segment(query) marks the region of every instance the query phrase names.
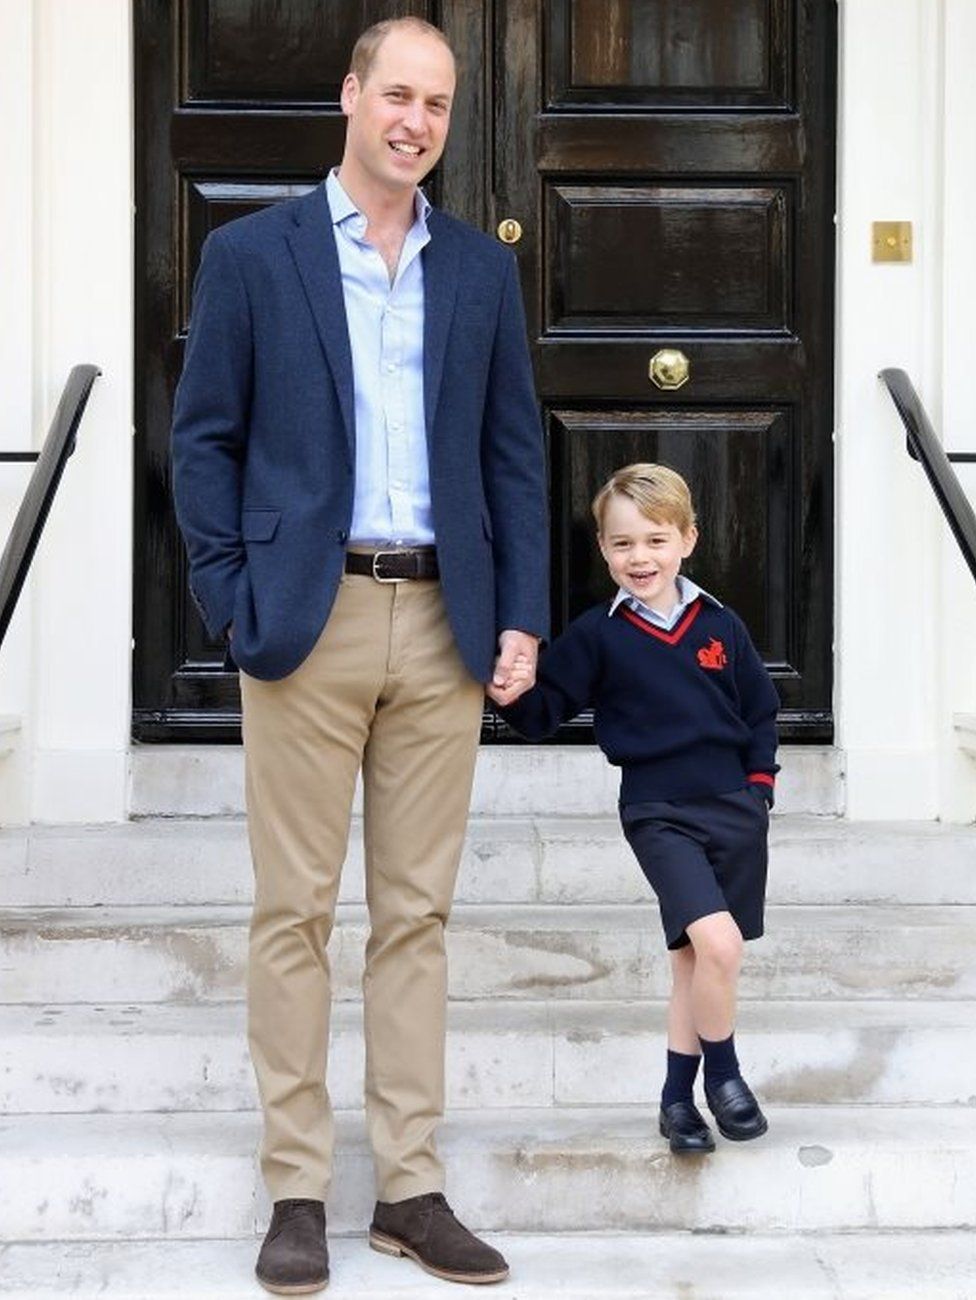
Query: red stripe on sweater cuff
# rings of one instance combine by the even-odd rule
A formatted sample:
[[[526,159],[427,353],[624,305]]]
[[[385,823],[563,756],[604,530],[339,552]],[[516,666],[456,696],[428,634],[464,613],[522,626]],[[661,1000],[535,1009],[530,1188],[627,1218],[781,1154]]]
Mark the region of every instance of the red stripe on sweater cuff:
[[[767,773],[763,772],[749,773],[747,780],[752,783],[763,784],[774,788],[775,782],[775,778]]]

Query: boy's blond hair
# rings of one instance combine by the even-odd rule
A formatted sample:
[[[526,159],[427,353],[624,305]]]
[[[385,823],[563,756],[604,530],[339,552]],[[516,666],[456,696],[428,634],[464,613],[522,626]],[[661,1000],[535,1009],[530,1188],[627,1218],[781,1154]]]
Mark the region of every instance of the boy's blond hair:
[[[602,535],[606,510],[611,498],[617,494],[631,500],[645,517],[656,522],[673,524],[685,535],[697,522],[688,484],[681,475],[665,466],[652,463],[634,463],[617,470],[604,484],[593,499],[592,508],[598,530]]]
[[[356,76],[360,86],[365,84],[381,44],[389,34],[395,30],[410,30],[439,39],[455,59],[454,52],[446,35],[441,29],[423,19],[413,16],[404,16],[379,21],[364,31],[357,40],[352,52],[349,71]]]

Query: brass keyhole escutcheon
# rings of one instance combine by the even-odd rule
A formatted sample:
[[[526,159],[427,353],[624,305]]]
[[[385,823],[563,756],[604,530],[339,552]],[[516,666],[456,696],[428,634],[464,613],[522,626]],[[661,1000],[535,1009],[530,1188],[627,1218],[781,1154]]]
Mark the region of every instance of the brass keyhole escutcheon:
[[[521,239],[523,231],[520,223],[516,219],[508,218],[501,221],[497,228],[497,234],[499,239],[507,244],[515,244]]]
[[[649,365],[649,378],[661,390],[675,390],[683,386],[690,377],[690,364],[686,355],[681,350],[668,348],[659,350],[651,359]]]

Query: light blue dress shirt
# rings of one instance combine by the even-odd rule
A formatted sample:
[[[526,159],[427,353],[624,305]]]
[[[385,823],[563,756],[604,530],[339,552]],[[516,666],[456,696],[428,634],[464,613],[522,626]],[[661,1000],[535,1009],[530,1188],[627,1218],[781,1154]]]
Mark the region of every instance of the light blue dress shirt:
[[[622,603],[627,603],[629,607],[651,624],[665,631],[671,631],[677,624],[688,607],[700,596],[721,608],[722,603],[680,573],[676,578],[679,600],[667,616],[663,615],[647,606],[623,587],[618,588],[618,592],[609,610],[610,617]]]
[[[415,219],[405,238],[392,285],[382,254],[365,240],[367,220],[344,191],[333,170],[327,178],[326,187],[339,260],[353,364],[355,412],[355,488],[350,540],[356,543],[433,544],[434,538],[431,507],[423,387],[424,283],[421,251],[431,238],[425,221],[431,205],[418,189],[415,200]]]

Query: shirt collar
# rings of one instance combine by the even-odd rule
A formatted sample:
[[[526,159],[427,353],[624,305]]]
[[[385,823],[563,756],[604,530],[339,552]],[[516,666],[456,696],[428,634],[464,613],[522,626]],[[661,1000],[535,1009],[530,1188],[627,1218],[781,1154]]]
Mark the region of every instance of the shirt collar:
[[[326,179],[326,192],[333,225],[337,227],[348,221],[350,233],[355,237],[360,239],[364,237],[367,226],[367,218],[358,208],[338,180],[337,168],[332,168]],[[414,227],[419,226],[423,234],[427,234],[427,216],[431,209],[431,205],[423,191],[418,187],[414,196]]]
[[[723,603],[681,573],[676,578],[679,600],[678,604],[672,612],[672,616],[682,611],[696,599],[700,597],[721,609]],[[632,608],[649,613],[654,613],[637,598],[625,588],[620,587],[609,609],[609,616],[613,616],[619,606],[626,602]]]

